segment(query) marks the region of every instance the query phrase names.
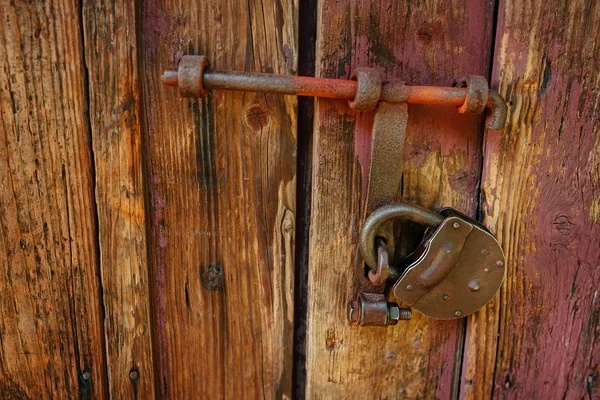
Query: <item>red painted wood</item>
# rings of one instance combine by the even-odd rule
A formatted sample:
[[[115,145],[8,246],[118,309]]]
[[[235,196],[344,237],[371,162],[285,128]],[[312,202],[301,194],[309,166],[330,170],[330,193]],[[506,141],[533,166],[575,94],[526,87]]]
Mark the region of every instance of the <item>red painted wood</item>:
[[[597,295],[600,284],[600,77],[600,47],[597,40],[600,27],[600,3],[591,1],[555,1],[535,2],[502,0],[500,4],[494,70],[494,83],[509,102],[510,113],[508,125],[502,134],[488,133],[485,145],[485,166],[482,187],[482,210],[487,224],[496,232],[506,252],[508,273],[506,282],[497,301],[472,319],[466,344],[466,354],[462,385],[462,397],[516,399],[537,398],[590,399],[600,397],[600,300]]]

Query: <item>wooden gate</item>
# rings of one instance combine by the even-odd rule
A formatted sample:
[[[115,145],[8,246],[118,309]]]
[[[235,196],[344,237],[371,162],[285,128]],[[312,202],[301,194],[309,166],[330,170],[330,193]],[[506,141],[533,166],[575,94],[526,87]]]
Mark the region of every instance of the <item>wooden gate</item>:
[[[72,398],[340,399],[345,398],[494,398],[591,399],[600,396],[600,124],[600,3],[582,0],[534,2],[522,1],[279,0],[91,1],[53,0],[38,2],[0,0],[0,397],[11,399]],[[499,294],[485,308],[463,320],[437,321],[414,313],[413,319],[388,328],[349,326],[344,312],[353,292],[353,265],[359,228],[364,167],[358,155],[367,144],[372,114],[356,115],[343,101],[302,99],[282,95],[216,91],[201,99],[185,99],[159,81],[164,68],[174,68],[185,54],[207,54],[213,69],[349,78],[354,67],[377,67],[386,79],[402,79],[409,84],[453,86],[463,74],[485,75],[510,105],[505,131],[484,131],[481,117],[459,115],[449,107],[411,105],[399,199],[434,209],[449,205],[485,223],[501,242],[507,258],[507,276]],[[421,232],[404,233],[406,248],[414,247]]]

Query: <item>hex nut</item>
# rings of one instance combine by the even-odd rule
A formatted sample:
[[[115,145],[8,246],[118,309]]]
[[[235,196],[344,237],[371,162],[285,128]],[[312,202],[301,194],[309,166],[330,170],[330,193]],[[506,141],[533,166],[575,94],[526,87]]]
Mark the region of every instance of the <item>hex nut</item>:
[[[398,304],[394,303],[388,303],[388,320],[387,325],[396,325],[399,320],[410,320],[412,317],[412,311],[407,308],[401,308]]]

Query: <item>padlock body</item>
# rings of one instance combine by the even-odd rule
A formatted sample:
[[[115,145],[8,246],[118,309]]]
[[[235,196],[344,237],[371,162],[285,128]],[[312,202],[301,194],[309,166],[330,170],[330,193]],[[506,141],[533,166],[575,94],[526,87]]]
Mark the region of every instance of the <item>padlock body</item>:
[[[446,209],[441,213],[446,217],[437,229],[428,235],[413,254],[413,258],[394,285],[392,291],[398,300],[414,308],[423,314],[436,319],[453,319],[463,317],[473,313],[489,302],[499,290],[505,275],[505,259],[502,249],[494,237],[478,223],[451,209]]]

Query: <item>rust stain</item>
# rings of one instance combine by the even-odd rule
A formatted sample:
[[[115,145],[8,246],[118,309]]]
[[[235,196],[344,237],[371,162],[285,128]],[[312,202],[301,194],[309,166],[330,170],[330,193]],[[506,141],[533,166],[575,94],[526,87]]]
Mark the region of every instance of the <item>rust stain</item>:
[[[327,330],[326,335],[326,340],[325,342],[327,350],[331,352],[335,350],[340,347],[343,343],[343,339],[337,336],[335,328],[331,328]]]

